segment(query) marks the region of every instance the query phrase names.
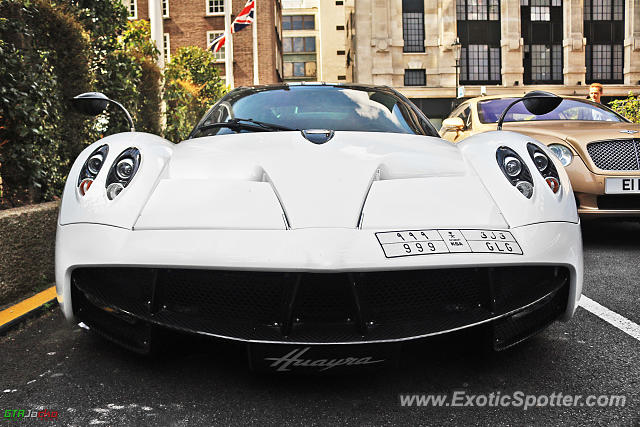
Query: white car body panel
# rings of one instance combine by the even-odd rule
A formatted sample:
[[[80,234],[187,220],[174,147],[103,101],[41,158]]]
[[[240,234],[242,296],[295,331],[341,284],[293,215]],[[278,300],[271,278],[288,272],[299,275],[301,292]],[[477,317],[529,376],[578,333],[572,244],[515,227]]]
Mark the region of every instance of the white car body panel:
[[[319,146],[306,140],[299,132],[264,132],[198,138],[174,145],[156,136],[142,133],[121,133],[96,142],[83,151],[70,171],[60,210],[56,249],[56,285],[58,298],[66,318],[75,319],[71,299],[71,271],[80,266],[130,266],[316,272],[378,271],[489,266],[541,265],[567,266],[571,273],[569,299],[563,319],[572,317],[581,293],[583,272],[581,232],[572,191],[565,170],[543,144],[536,143],[556,165],[562,186],[560,193],[552,193],[530,158],[525,145],[533,139],[511,132],[491,132],[480,134],[455,145],[433,137],[399,134],[338,131],[330,141]],[[386,258],[375,232],[413,229],[478,229],[511,231],[524,254],[458,253]],[[84,197],[77,190],[78,174],[91,152],[105,143],[110,147],[103,169],[110,168],[115,157],[130,146],[140,149],[142,165],[127,188],[112,201],[105,196],[106,173],[101,171]],[[527,165],[534,179],[534,196],[528,200],[506,179],[496,160],[496,148],[506,145],[517,152]]]

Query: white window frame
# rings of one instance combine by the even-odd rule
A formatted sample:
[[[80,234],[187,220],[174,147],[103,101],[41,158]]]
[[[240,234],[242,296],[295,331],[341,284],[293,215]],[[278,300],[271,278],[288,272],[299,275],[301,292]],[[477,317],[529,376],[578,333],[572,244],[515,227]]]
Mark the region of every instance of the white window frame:
[[[137,0],[128,0],[127,8],[128,14],[128,19],[133,20],[139,19],[138,18],[138,13]],[[131,7],[133,4],[133,8],[134,12],[132,16],[131,14]]]
[[[161,5],[166,5],[166,9],[165,7],[162,7],[162,14],[163,18],[168,18],[170,17],[169,6],[170,0],[161,0]]]
[[[171,59],[170,40],[170,34],[168,33],[164,33],[163,36],[163,54],[165,65],[165,66],[169,63]]]
[[[205,6],[206,16],[223,16],[224,14],[225,0],[205,0]],[[212,1],[221,1],[222,3],[222,11],[217,11],[217,12],[210,9],[210,2]]]
[[[224,33],[224,31],[206,31],[206,43],[207,49],[209,49],[211,42]],[[215,58],[215,62],[225,62],[226,56],[225,49],[226,45],[222,47],[220,51],[216,52],[212,52]]]

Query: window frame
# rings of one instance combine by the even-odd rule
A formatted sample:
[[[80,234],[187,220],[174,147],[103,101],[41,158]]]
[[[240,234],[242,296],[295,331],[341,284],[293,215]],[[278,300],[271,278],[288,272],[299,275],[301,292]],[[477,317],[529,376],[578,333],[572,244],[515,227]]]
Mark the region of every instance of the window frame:
[[[208,16],[224,16],[225,13],[224,8],[225,8],[225,4],[224,0],[205,0],[205,15]],[[215,2],[222,2],[222,11],[214,11],[209,7],[212,6],[214,10],[215,8]]]
[[[170,0],[161,0],[162,13],[162,17],[165,18],[170,18],[170,11],[169,6]],[[164,5],[166,5],[166,10],[164,6]]]
[[[170,33],[163,33],[163,57],[165,65],[169,63],[171,59],[170,40]]]
[[[128,19],[131,20],[137,20],[138,18],[138,9],[137,0],[129,0],[128,11]],[[132,5],[133,7],[133,16],[131,13]]]

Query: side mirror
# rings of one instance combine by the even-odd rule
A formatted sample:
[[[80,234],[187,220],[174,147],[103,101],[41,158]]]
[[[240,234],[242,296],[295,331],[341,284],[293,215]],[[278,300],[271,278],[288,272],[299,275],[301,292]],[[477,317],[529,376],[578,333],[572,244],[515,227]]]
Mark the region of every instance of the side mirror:
[[[538,115],[543,115],[549,113],[559,106],[562,101],[562,98],[550,92],[542,91],[532,91],[525,94],[522,98],[518,98],[507,106],[502,113],[497,123],[497,130],[501,130],[505,118],[508,111],[516,104],[520,102],[524,103],[525,107],[531,114]]]
[[[104,112],[110,103],[115,105],[122,111],[123,111],[130,126],[131,132],[135,131],[134,125],[131,117],[128,111],[119,103],[110,99],[105,95],[99,92],[86,92],[88,93],[83,93],[72,98],[72,104],[75,110],[83,114],[94,116],[96,116]]]
[[[460,131],[464,130],[465,126],[464,122],[463,121],[460,117],[451,117],[453,118],[448,118],[444,120],[443,120],[441,128],[445,131],[453,130]]]
[[[552,93],[543,91],[530,91],[523,98],[523,103],[526,109],[531,113],[535,115],[543,115],[549,113],[559,106],[562,101],[562,98]]]

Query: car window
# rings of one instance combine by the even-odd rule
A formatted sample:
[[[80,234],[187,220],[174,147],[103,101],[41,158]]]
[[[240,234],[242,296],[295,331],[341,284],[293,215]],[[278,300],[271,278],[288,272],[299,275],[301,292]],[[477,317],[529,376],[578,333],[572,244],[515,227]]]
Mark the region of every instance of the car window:
[[[563,99],[559,106],[549,113],[542,115],[535,115],[529,112],[523,103],[515,104],[508,112],[505,118],[504,122],[549,120],[571,120],[594,121],[606,121],[621,122],[625,121],[622,117],[608,109],[591,102],[572,99]],[[498,99],[487,100],[478,102],[478,112],[479,120],[483,123],[496,123],[504,110],[509,104],[518,98],[502,98]]]
[[[210,124],[223,122],[235,118],[250,119],[296,129],[325,129],[349,131],[384,132],[432,135],[430,126],[411,104],[389,90],[354,86],[330,86],[310,85],[308,86],[293,86],[271,87],[257,89],[249,88],[233,91],[223,98],[213,109],[209,111],[198,127],[205,127]],[[236,132],[228,127],[219,127],[200,132],[195,131],[197,136],[227,134]]]
[[[465,128],[470,128],[471,124],[471,111],[469,106],[467,106],[464,110],[457,115],[457,117],[461,118],[464,124],[465,124]]]

